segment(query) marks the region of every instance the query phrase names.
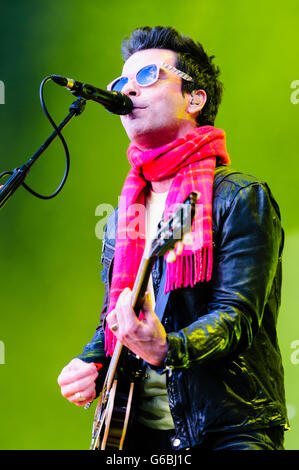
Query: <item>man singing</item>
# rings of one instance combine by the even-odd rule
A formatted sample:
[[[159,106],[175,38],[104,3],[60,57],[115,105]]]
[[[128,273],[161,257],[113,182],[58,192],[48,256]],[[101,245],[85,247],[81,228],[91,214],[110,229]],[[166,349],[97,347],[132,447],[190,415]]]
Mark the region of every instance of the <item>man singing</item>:
[[[285,403],[283,368],[277,337],[276,324],[280,300],[283,239],[279,209],[266,183],[232,169],[226,147],[224,131],[213,126],[222,95],[222,85],[219,79],[219,70],[200,44],[168,27],[143,27],[135,30],[122,44],[124,63],[121,77],[113,80],[107,89],[125,93],[133,103],[133,111],[120,118],[130,141],[127,155],[131,168],[124,183],[120,207],[108,220],[105,231],[102,260],[105,295],[101,321],[91,342],[86,345],[82,353],[63,369],[58,379],[62,395],[80,407],[96,398],[117,340],[143,360],[145,371],[143,379],[138,385],[134,416],[126,437],[125,448],[161,452],[191,448],[207,450],[284,450],[284,431],[288,425]],[[196,213],[188,243],[181,245],[170,264],[160,257],[153,267],[143,308],[143,318],[137,317],[131,307],[132,290],[146,241],[154,234],[161,218],[167,221],[173,207],[183,202],[192,191],[198,192],[202,213]],[[130,236],[130,206],[140,203],[146,208],[138,237]],[[162,278],[167,278],[163,290],[168,297],[162,320],[156,314],[156,302]]]

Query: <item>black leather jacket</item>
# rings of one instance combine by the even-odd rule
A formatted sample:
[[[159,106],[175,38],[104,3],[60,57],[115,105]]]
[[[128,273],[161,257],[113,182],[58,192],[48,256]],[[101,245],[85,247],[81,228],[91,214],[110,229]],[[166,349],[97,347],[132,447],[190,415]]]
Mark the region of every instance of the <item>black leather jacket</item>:
[[[169,403],[175,426],[174,450],[188,448],[200,444],[204,435],[209,432],[250,430],[279,425],[288,427],[285,399],[283,366],[277,338],[276,326],[281,294],[281,258],[284,240],[279,209],[266,183],[235,171],[228,167],[218,166],[215,171],[213,205],[213,273],[211,282],[199,283],[194,288],[180,288],[170,294],[163,320],[169,345],[169,351],[163,367],[155,369],[160,373],[166,372]],[[111,215],[105,230],[102,259],[103,268],[102,277],[105,284],[105,296],[102,314],[104,318],[108,300],[115,241],[116,216]],[[99,326],[94,337],[78,357],[86,361],[103,362],[103,372],[108,362],[103,349],[103,329]],[[152,271],[155,294],[158,290],[164,264],[159,260]],[[102,385],[99,378],[98,389]]]

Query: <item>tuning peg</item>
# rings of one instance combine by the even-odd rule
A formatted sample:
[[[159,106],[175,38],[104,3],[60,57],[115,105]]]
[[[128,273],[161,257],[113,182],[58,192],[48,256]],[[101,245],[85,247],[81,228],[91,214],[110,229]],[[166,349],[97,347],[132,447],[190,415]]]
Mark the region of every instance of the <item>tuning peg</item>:
[[[183,244],[189,246],[187,245],[192,245],[193,243],[193,236],[191,232],[187,233],[186,233],[183,238]]]
[[[174,250],[173,250],[169,251],[169,252],[167,256],[167,260],[166,258],[167,263],[171,263],[175,261],[176,259],[176,255]]]
[[[175,252],[178,256],[179,255],[183,252],[183,247],[184,249],[183,243],[182,241],[178,241],[175,246]]]

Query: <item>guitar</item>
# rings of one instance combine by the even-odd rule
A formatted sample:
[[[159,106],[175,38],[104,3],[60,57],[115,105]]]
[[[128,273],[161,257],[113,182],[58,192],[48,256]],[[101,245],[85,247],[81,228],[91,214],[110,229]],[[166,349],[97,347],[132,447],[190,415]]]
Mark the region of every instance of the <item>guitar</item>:
[[[92,436],[90,450],[119,450],[123,449],[131,411],[135,384],[142,376],[142,360],[117,341],[107,372],[99,398],[93,421]],[[181,241],[186,234],[191,231],[191,226],[195,213],[195,209],[198,195],[193,191],[184,202],[167,221],[161,220],[158,226],[158,232],[150,245],[145,249],[132,291],[132,308],[138,316],[144,302],[144,296],[152,268],[157,257],[162,256],[174,249],[177,242]]]

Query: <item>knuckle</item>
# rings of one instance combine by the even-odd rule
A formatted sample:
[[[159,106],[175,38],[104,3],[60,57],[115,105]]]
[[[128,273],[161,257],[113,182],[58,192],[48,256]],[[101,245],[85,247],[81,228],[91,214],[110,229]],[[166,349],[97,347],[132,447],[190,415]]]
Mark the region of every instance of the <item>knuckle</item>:
[[[142,325],[141,323],[133,322],[135,323],[131,326],[131,330],[134,334],[138,334],[138,332],[139,332]]]

